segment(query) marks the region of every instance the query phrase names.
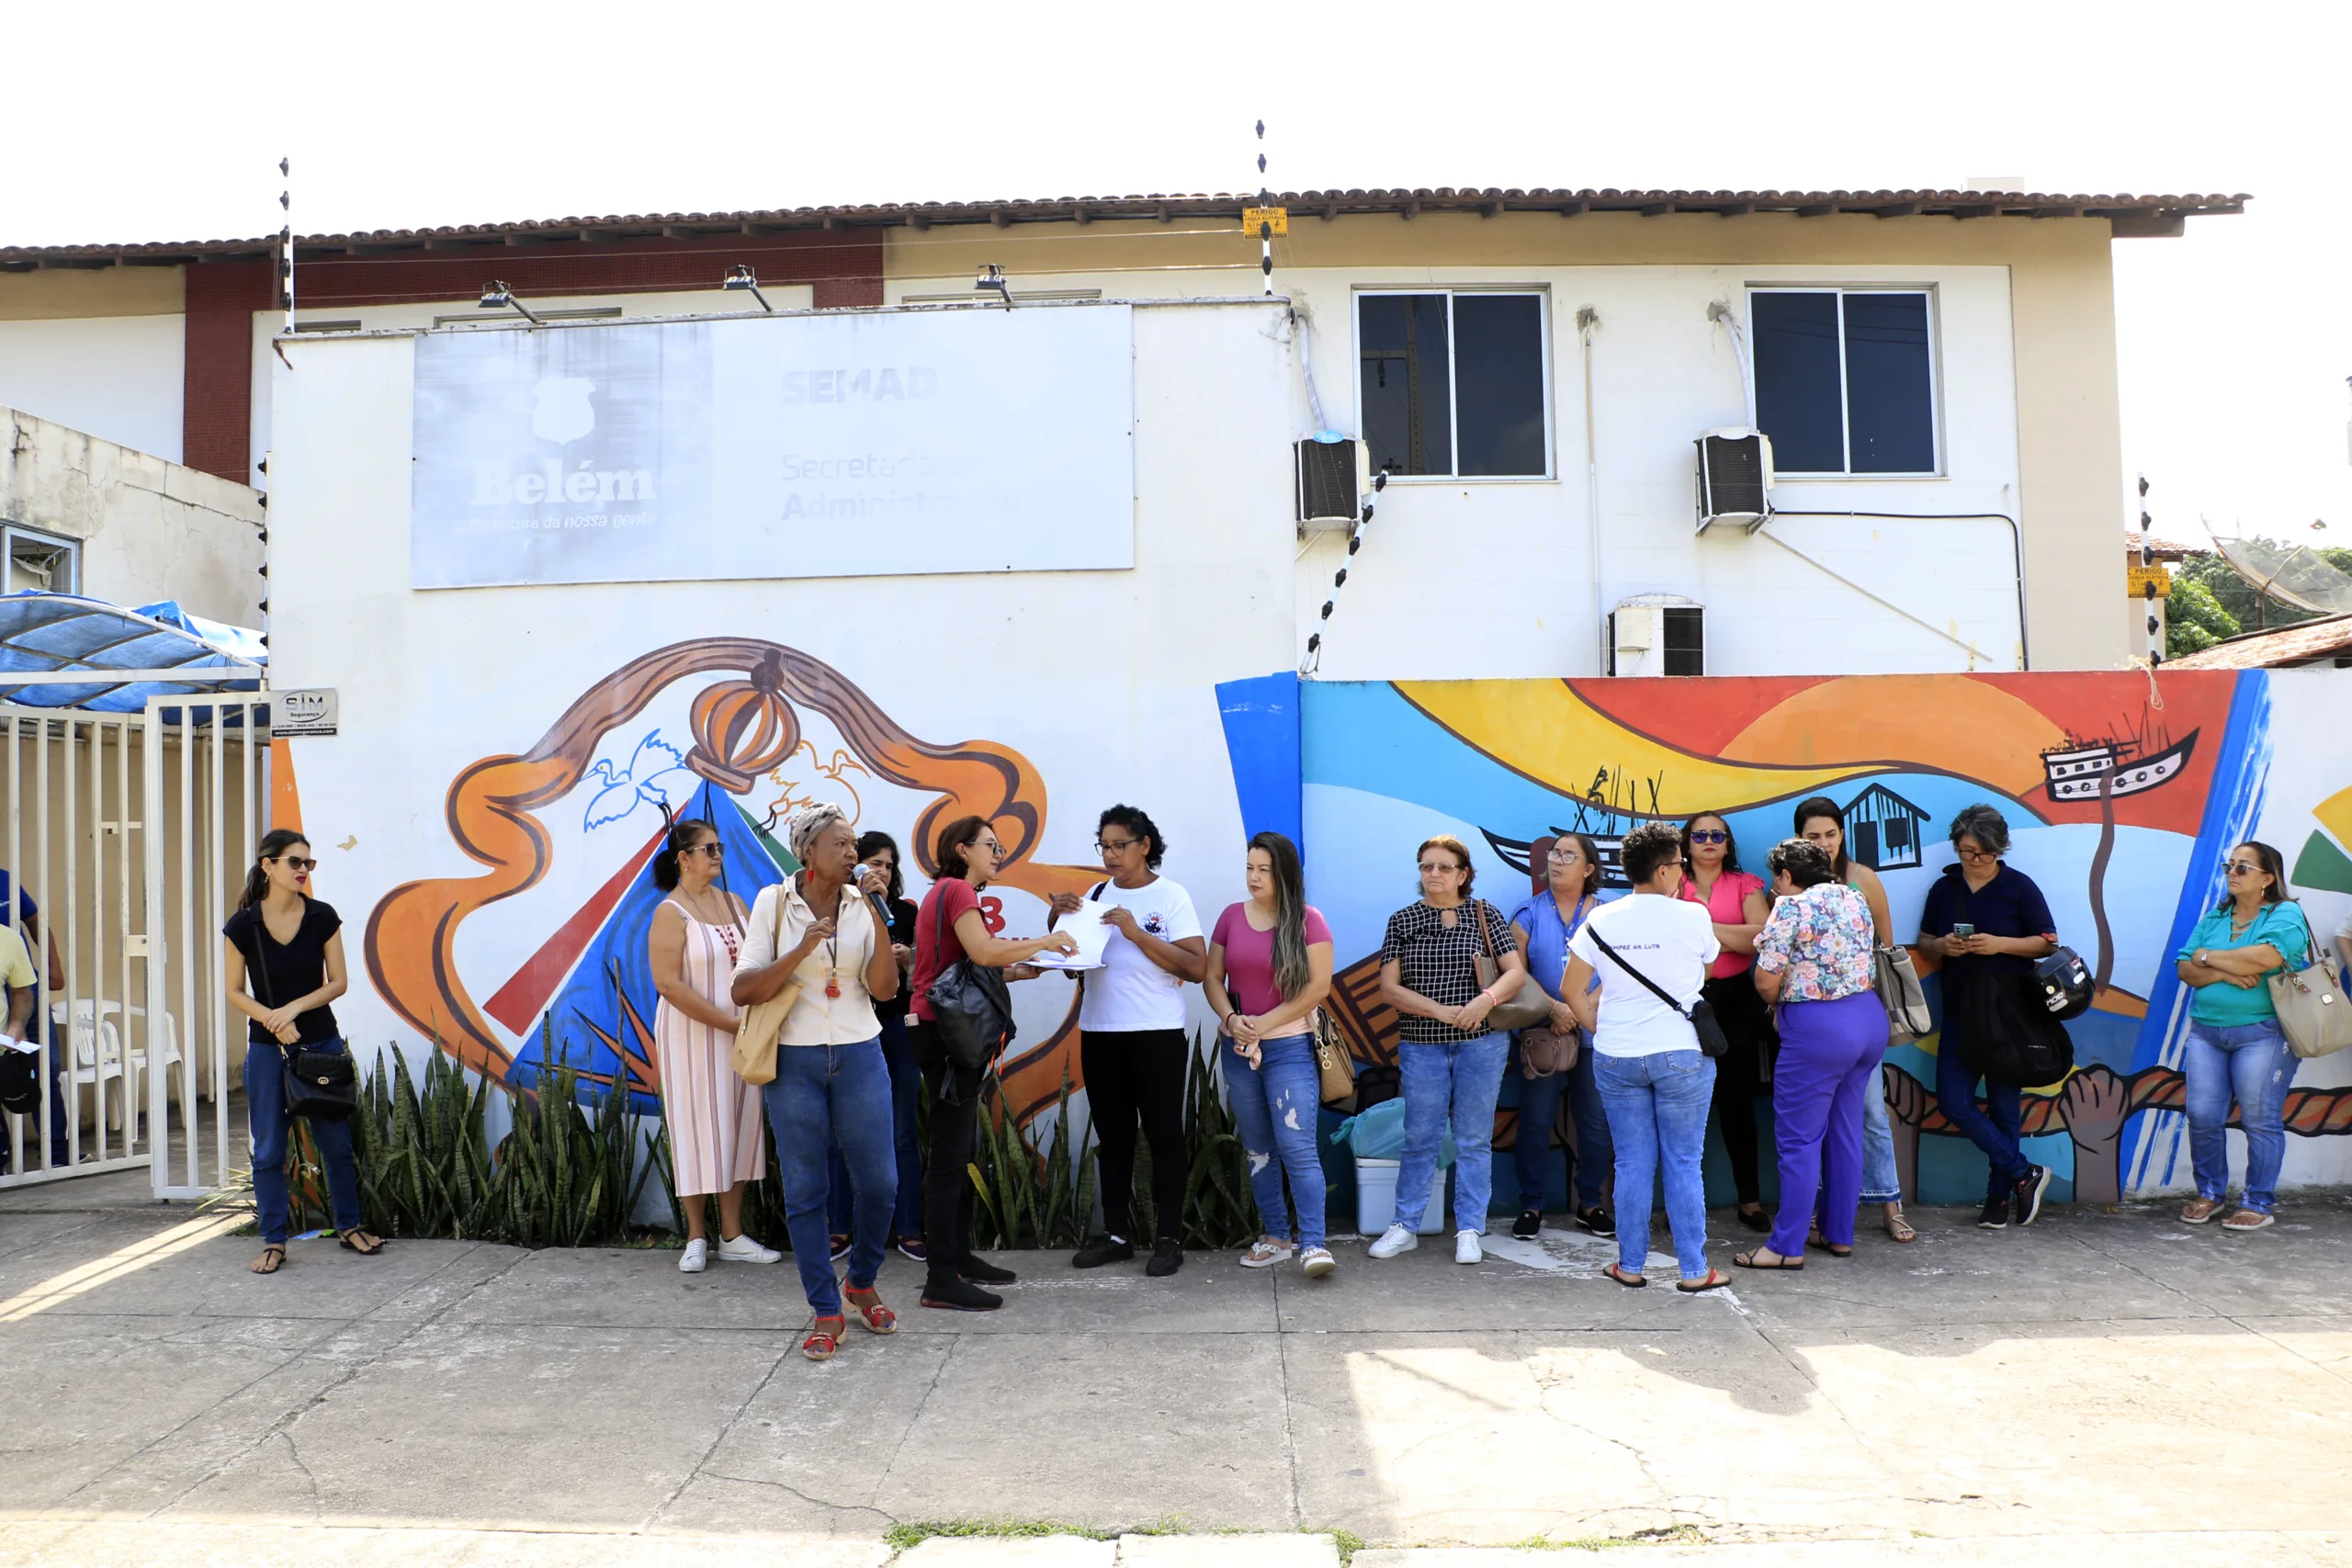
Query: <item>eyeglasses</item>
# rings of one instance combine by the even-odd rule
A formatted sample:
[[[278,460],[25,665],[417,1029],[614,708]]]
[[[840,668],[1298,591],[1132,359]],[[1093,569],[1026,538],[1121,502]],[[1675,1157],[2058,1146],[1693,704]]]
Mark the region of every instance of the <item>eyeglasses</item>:
[[[314,868],[319,863],[314,859],[288,855],[277,858],[294,871],[304,872]]]
[[[2223,869],[2230,875],[2245,875],[2256,874],[2262,869],[2257,863],[2245,861],[2233,860],[2225,863]]]
[[[1730,836],[1728,831],[1721,829],[1697,829],[1691,831],[1689,836],[1691,842],[1696,843],[1717,844],[1728,842]]]
[[[1996,861],[1999,857],[1997,852],[1980,848],[1973,850],[1955,845],[1956,852],[1961,859],[1973,862]]]
[[[1420,862],[1418,867],[1419,871],[1425,875],[1439,873],[1450,873],[1458,874],[1467,869],[1449,863],[1441,863]]]
[[[1547,852],[1547,860],[1554,863],[1566,863],[1582,858],[1582,851],[1573,846],[1564,848],[1554,848]]]
[[[723,859],[725,854],[724,843],[715,839],[683,852],[701,852],[710,859],[715,860]]]
[[[1095,847],[1099,853],[1110,853],[1122,852],[1135,846],[1143,840],[1134,839],[1117,840],[1096,840]]]

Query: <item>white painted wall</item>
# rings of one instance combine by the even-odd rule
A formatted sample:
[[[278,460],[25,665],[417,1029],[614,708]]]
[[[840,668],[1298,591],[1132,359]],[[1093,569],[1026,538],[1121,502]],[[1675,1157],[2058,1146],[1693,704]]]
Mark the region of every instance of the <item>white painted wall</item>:
[[[237,626],[259,624],[262,506],[259,496],[250,489],[21,412],[0,406],[0,518],[82,541],[82,593],[130,607],[171,598],[195,615]]]
[[[182,458],[185,317],[177,313],[70,319],[0,320],[0,403],[174,463]]]

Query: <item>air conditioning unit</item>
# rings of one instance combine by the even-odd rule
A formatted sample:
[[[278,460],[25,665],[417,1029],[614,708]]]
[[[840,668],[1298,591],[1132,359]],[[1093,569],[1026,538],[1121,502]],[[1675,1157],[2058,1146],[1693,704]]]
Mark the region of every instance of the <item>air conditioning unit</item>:
[[[1344,530],[1359,520],[1363,499],[1371,490],[1368,450],[1363,441],[1344,438],[1329,440],[1313,437],[1299,440],[1295,446],[1296,518],[1302,532]]]
[[[1770,516],[1770,492],[1774,479],[1770,438],[1757,428],[1728,427],[1709,431],[1698,438],[1696,468],[1698,530],[1702,533],[1714,525],[1736,525],[1752,534]]]
[[[1622,601],[1608,617],[1607,673],[1611,676],[1692,676],[1704,674],[1704,608],[1676,594],[1642,594]]]

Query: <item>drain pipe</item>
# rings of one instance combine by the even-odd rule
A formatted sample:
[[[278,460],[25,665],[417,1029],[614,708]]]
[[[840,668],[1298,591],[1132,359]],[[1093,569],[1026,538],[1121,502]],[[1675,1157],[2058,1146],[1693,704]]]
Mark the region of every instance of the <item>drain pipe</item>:
[[[1895,513],[1862,511],[1810,511],[1774,509],[1770,516],[1866,518],[1891,520],[1996,520],[2007,524],[2011,532],[2018,623],[2018,647],[2021,671],[2031,670],[2028,646],[2025,581],[2022,556],[2021,530],[2016,518],[2008,514],[1993,513]]]
[[[1578,309],[1576,319],[1581,346],[1587,468],[1588,516],[1590,534],[1590,592],[1594,616],[1598,675],[1610,673],[1611,663],[1607,622],[1603,611],[1602,567],[1600,552],[1601,532],[1594,402],[1594,333],[1600,320],[1595,308],[1588,304]]]

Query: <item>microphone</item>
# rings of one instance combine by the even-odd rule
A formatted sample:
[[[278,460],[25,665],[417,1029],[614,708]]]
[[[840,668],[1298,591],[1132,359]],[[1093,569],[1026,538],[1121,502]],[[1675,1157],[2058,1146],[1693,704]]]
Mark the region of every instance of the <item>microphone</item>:
[[[884,895],[865,888],[857,876],[867,868],[861,864],[852,874],[852,881],[866,897],[873,910],[879,932],[886,942],[889,940],[892,921],[890,912]]]

